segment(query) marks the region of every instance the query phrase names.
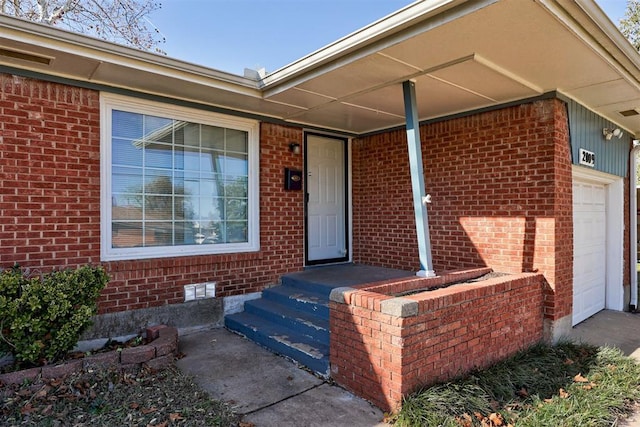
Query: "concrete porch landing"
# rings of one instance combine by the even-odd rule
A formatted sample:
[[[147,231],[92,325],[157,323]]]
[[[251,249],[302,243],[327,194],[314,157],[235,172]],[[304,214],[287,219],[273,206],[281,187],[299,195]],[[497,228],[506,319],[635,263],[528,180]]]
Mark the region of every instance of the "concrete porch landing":
[[[346,287],[392,279],[408,277],[415,277],[415,272],[358,264],[342,264],[338,265],[310,267],[302,271],[285,275],[291,279],[321,284],[331,287]]]

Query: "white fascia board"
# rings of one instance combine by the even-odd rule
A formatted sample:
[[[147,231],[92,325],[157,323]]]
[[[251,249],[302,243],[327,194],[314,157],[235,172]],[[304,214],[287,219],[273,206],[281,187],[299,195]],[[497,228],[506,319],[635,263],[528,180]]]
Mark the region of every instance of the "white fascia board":
[[[630,43],[611,22],[593,0],[537,0],[540,4],[612,67],[626,81],[640,90],[640,81],[634,75],[640,72],[640,59],[637,52]],[[563,5],[569,3],[575,5],[585,12],[584,16],[571,15]],[[615,58],[615,54],[622,54],[635,68],[631,71]],[[618,51],[613,53],[604,46],[610,42]],[[591,24],[598,28],[599,32],[587,31]]]
[[[136,70],[162,74],[167,76],[220,88],[247,95],[260,97],[259,85],[257,80],[197,65],[165,56],[105,41],[88,36],[4,15],[0,15],[0,37],[6,38],[19,42],[37,47],[60,51],[100,62],[104,62],[127,67]]]
[[[602,31],[605,36],[618,47],[617,48],[640,70],[640,55],[627,38],[623,35],[619,29],[593,0],[574,0],[575,2],[591,19]]]
[[[426,31],[495,3],[500,0],[419,0],[316,51],[280,69],[268,74],[262,81],[266,90],[265,96],[280,92],[300,82],[301,78],[305,79],[323,73],[321,69],[323,65],[330,63],[332,68],[340,66]],[[446,12],[460,5],[465,5],[455,12],[447,14]],[[416,28],[407,32],[402,31],[411,27]]]

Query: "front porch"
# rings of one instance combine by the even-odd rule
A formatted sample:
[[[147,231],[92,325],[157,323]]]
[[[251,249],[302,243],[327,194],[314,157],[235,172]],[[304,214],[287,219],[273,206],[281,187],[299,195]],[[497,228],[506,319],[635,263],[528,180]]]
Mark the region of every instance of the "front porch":
[[[245,302],[243,312],[225,316],[225,326],[229,329],[244,335],[263,346],[277,353],[288,357],[322,375],[329,376],[330,335],[329,326],[329,298],[332,291],[338,288],[357,287],[378,282],[410,277],[414,277],[414,273],[402,270],[355,264],[342,264],[319,267],[312,267],[299,272],[287,274],[282,277],[279,285],[265,289],[260,299]]]
[[[225,318],[226,327],[249,338],[274,352],[285,356],[323,376],[330,377],[345,388],[387,410],[395,410],[404,395],[423,385],[445,380],[473,369],[486,366],[542,340],[544,335],[544,294],[548,292],[543,275],[534,273],[513,274],[478,280],[493,271],[487,267],[450,272],[433,278],[416,277],[412,272],[371,266],[348,264],[314,268],[283,276],[280,285],[264,290],[261,299],[245,302],[245,312],[230,315]]]

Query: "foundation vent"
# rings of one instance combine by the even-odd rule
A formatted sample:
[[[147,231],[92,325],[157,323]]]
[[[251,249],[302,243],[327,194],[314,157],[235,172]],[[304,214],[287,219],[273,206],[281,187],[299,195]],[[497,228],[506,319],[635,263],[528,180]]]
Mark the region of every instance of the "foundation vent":
[[[204,282],[206,283],[190,284],[184,286],[185,302],[190,301],[201,299],[211,298],[215,298],[215,290],[217,282]]]

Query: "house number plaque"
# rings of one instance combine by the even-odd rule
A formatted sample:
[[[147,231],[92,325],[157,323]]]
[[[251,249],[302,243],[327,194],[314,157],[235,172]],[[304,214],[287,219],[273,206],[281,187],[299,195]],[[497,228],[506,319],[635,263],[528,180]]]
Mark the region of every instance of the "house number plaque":
[[[595,153],[583,149],[579,149],[579,164],[591,167],[595,167]]]

